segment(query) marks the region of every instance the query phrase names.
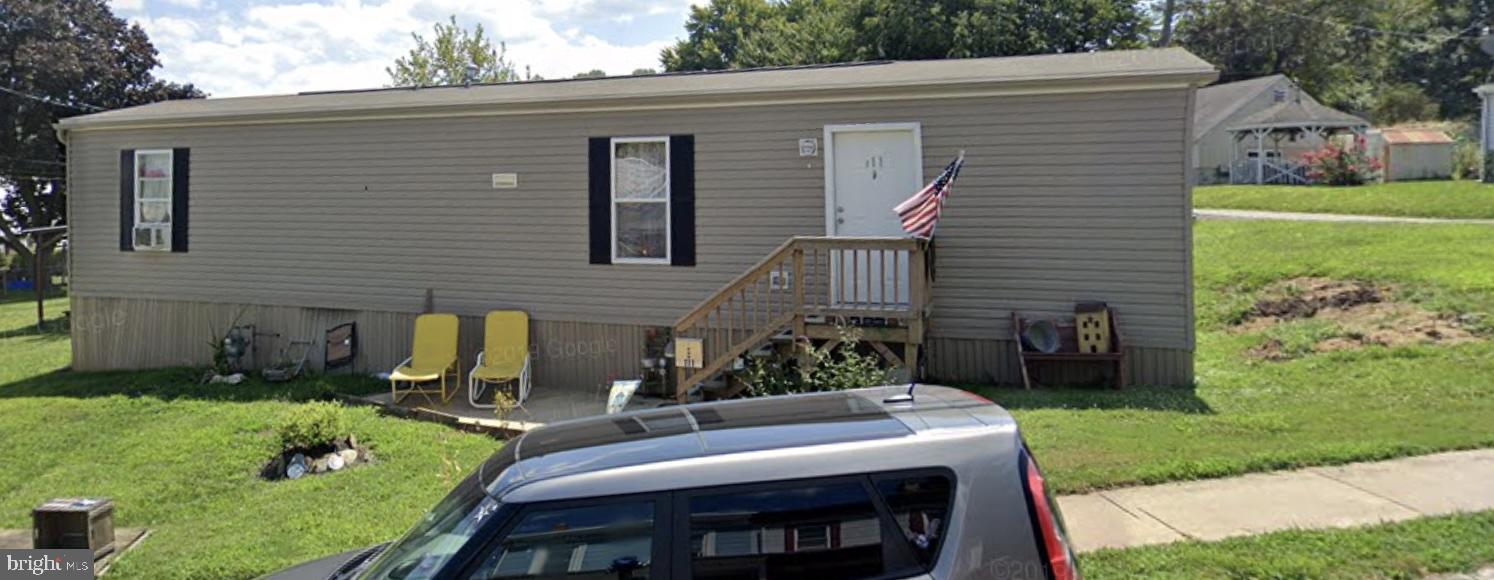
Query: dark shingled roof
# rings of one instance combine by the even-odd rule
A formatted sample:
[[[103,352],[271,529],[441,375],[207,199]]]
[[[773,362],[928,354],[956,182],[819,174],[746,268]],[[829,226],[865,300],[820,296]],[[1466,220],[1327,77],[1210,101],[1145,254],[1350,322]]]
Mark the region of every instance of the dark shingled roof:
[[[1194,138],[1198,139],[1213,129],[1246,103],[1280,80],[1285,79],[1284,75],[1277,74],[1240,81],[1219,84],[1199,89],[1196,98],[1194,116]]]
[[[1216,73],[1210,64],[1179,48],[1011,57],[879,62],[836,66],[787,67],[686,74],[662,74],[541,82],[518,82],[484,85],[309,93],[294,95],[197,99],[169,101],[62,119],[57,125],[63,129],[133,126],[171,126],[193,123],[222,123],[363,118],[371,115],[460,113],[505,111],[531,112],[641,105],[660,107],[757,99],[770,101],[794,96],[825,99],[849,94],[865,97],[897,92],[944,93],[1001,85],[1024,87],[1061,84],[1073,91],[1107,83],[1170,81],[1196,85],[1212,80]]]

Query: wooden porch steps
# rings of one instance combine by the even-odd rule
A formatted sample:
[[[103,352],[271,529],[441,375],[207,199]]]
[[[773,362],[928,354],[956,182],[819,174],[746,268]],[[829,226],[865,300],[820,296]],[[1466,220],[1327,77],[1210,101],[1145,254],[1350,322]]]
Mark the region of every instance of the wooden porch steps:
[[[927,269],[927,242],[917,239],[868,237],[793,237],[680,318],[672,328],[676,339],[701,339],[704,356],[700,368],[676,368],[676,397],[683,402],[696,387],[728,370],[736,359],[765,345],[791,343],[803,340],[839,341],[841,335],[833,322],[859,321],[863,338],[894,364],[915,366],[923,339],[930,285]],[[902,344],[901,354],[893,351],[887,344]]]

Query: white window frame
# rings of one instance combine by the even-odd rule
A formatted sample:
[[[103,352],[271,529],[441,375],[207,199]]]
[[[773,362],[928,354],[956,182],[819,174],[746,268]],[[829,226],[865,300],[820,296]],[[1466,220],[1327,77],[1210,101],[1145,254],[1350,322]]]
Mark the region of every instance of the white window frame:
[[[134,194],[133,198],[133,228],[131,232],[132,247],[137,251],[148,251],[169,252],[172,246],[171,231],[175,215],[165,222],[143,222],[141,212],[142,196],[142,185],[146,179],[165,180],[168,194],[165,201],[168,207],[168,214],[174,206],[174,151],[170,149],[144,149],[134,151],[134,169],[132,177]],[[165,155],[167,160],[166,168],[167,172],[165,178],[147,178],[141,176],[142,158],[146,156],[158,156]],[[165,243],[163,247],[141,246],[135,234],[141,226],[165,228]]]
[[[609,177],[611,228],[610,246],[612,263],[668,265],[672,263],[672,217],[671,213],[672,189],[672,173],[670,141],[669,136],[650,136],[648,137],[613,137],[609,144]],[[665,197],[661,200],[618,200],[616,188],[616,155],[617,145],[627,143],[663,143],[665,151]],[[628,203],[662,203],[665,208],[665,252],[663,258],[622,257],[618,255],[617,207],[620,201]]]
[[[801,545],[800,530],[813,528],[822,529],[824,533],[824,542],[823,546],[815,546],[806,548],[812,550],[828,550],[834,548],[832,540],[832,532],[830,524],[807,524],[801,525],[793,526],[791,530],[794,540],[794,551],[797,552],[807,549]]]

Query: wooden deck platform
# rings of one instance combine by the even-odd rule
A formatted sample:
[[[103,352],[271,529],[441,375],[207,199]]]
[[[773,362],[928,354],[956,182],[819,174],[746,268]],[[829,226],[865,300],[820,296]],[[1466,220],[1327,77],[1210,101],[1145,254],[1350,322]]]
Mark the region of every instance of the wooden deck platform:
[[[140,544],[150,534],[150,530],[143,528],[116,528],[115,533],[114,551],[95,561],[94,566],[96,577],[105,575],[114,562]],[[21,549],[30,549],[33,545],[31,529],[0,529],[0,550]]]
[[[464,391],[445,403],[428,401],[418,395],[407,396],[398,404],[393,403],[391,394],[386,392],[372,395],[342,397],[345,402],[378,406],[398,415],[441,423],[474,431],[512,435],[529,431],[549,423],[604,414],[607,391],[599,389],[595,394],[578,390],[550,391],[536,386],[522,410],[516,410],[505,420],[498,420],[493,410],[471,407]],[[627,410],[643,409],[673,403],[672,399],[635,395],[628,405]]]

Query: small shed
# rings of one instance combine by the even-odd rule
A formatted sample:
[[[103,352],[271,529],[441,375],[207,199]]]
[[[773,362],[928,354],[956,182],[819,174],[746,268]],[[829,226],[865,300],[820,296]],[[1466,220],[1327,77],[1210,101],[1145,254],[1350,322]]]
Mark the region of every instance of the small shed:
[[[1387,128],[1372,132],[1368,139],[1371,152],[1379,158],[1384,166],[1383,174],[1385,182],[1414,180],[1447,179],[1451,177],[1454,152],[1456,141],[1441,131],[1433,129]]]

